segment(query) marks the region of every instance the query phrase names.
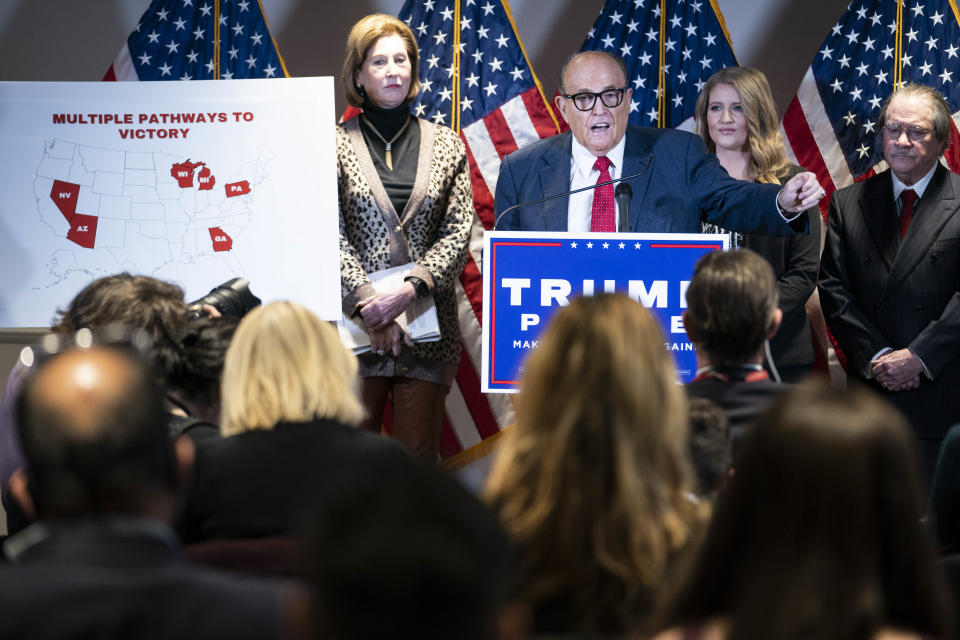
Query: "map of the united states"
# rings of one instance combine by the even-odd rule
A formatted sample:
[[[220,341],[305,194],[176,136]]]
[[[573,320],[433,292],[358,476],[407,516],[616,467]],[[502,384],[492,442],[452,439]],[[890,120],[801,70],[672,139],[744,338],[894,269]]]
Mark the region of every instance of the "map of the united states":
[[[257,158],[232,167],[213,167],[202,159],[180,157],[162,152],[133,152],[76,144],[58,139],[45,141],[44,154],[35,174],[34,193],[40,218],[55,235],[67,239],[66,248],[55,251],[47,265],[55,281],[78,269],[94,277],[123,270],[139,273],[156,273],[170,263],[191,263],[202,257],[219,254],[242,270],[231,250],[254,215],[253,202],[256,187],[269,177],[267,169],[273,157],[268,147],[262,147]]]

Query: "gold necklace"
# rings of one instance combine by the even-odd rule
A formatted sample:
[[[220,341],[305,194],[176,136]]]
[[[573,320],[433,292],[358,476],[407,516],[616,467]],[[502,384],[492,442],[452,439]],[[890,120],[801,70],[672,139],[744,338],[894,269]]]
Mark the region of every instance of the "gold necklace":
[[[391,140],[387,141],[384,137],[369,120],[365,116],[361,116],[366,124],[369,126],[372,131],[385,145],[385,160],[388,170],[393,171],[392,158],[392,145],[406,129],[412,119],[409,115],[403,125],[393,137]]]

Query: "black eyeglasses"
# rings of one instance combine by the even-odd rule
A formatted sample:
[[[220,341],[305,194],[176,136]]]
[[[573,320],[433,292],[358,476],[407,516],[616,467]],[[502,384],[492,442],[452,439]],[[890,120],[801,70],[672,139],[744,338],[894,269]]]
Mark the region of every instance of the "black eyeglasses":
[[[624,94],[628,87],[623,88],[609,89],[597,93],[587,92],[583,92],[571,95],[565,94],[560,94],[567,99],[571,99],[578,110],[583,111],[591,111],[594,107],[598,96],[605,107],[609,108],[613,108],[617,107],[621,104]]]

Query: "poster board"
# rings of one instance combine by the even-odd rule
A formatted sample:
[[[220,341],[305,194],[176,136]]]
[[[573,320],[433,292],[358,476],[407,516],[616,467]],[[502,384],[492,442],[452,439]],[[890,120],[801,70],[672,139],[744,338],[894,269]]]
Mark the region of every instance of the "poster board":
[[[47,327],[56,311],[93,279],[124,271],[152,276],[182,285],[188,301],[199,298],[215,286],[237,276],[249,278],[252,291],[265,302],[282,299],[300,302],[326,320],[336,320],[340,314],[339,258],[333,81],[331,77],[223,81],[79,83],[0,82],[0,309],[0,328]]]

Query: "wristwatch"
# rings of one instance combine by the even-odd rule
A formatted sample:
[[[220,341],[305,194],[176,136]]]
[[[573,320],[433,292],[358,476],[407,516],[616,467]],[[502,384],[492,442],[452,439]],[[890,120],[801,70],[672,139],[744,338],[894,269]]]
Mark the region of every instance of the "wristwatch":
[[[413,276],[407,276],[404,280],[411,283],[413,286],[418,299],[426,298],[429,294],[429,288],[425,281],[420,278]]]

